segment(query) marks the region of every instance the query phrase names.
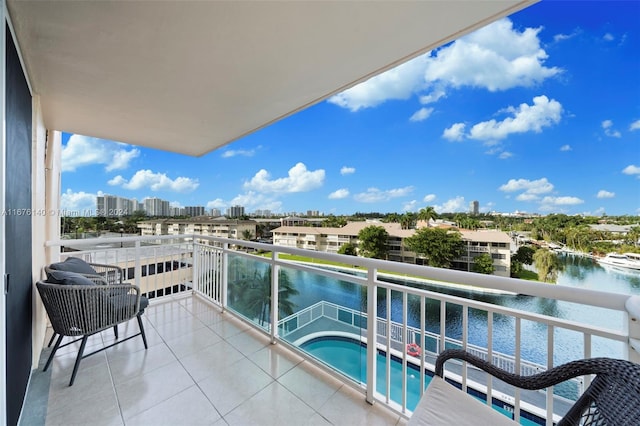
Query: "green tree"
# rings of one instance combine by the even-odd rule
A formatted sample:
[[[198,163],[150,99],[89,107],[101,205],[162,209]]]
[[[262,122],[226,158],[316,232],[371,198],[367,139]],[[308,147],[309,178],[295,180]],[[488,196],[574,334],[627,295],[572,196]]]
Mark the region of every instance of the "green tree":
[[[322,223],[322,227],[330,227],[339,228],[344,226],[347,224],[347,220],[344,216],[340,216],[338,217],[334,215],[330,215],[324,219]]]
[[[538,274],[539,280],[546,282],[555,283],[558,275],[562,268],[561,264],[556,254],[546,249],[539,249],[534,253],[533,258]]]
[[[242,231],[242,238],[245,240],[250,240],[253,238],[253,234],[251,230],[247,229],[246,229]]]
[[[410,229],[415,228],[416,223],[417,219],[417,215],[415,213],[411,212],[407,212],[401,216],[400,219],[401,228],[404,229]]]
[[[351,243],[345,243],[339,248],[337,253],[346,255],[357,256],[357,248],[355,244]]]
[[[433,206],[427,206],[427,207],[420,209],[417,215],[417,219],[420,220],[424,221],[428,223],[430,219],[434,219],[434,220],[438,218],[438,216]]]
[[[491,275],[494,271],[494,266],[492,256],[488,253],[484,253],[479,256],[475,257],[472,270],[474,272]]]
[[[272,272],[271,265],[261,273],[256,272],[253,279],[248,282],[247,288],[242,293],[242,299],[243,311],[251,317],[256,319],[261,326],[268,322],[271,306],[271,278]],[[278,277],[278,319],[294,314],[295,308],[295,304],[291,301],[291,297],[299,294],[299,291],[295,288],[286,271],[279,270]]]
[[[372,225],[364,228],[358,233],[359,245],[359,253],[364,257],[382,259],[386,258],[388,251],[387,240],[389,236],[385,228],[381,226]]]
[[[531,265],[533,262],[533,256],[535,252],[533,248],[526,246],[520,246],[516,252],[512,257],[512,262],[514,260],[523,264]]]
[[[457,232],[452,232],[439,228],[419,228],[414,235],[405,239],[405,246],[410,250],[420,255],[424,256],[429,266],[446,268],[451,266],[451,261],[463,255],[465,251],[464,243],[461,238],[461,234]]]

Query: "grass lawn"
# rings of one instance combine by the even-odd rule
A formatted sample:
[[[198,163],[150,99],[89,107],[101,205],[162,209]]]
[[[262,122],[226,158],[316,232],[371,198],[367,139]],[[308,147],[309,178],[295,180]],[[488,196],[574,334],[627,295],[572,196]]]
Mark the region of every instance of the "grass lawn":
[[[365,270],[367,269],[348,264],[343,263],[321,260],[323,259],[316,259],[302,256],[285,254],[280,254],[279,258],[285,260],[289,260],[319,264],[339,266],[357,269]],[[527,280],[538,281],[538,276],[535,272],[527,270],[523,270],[520,275],[514,278],[518,278]],[[411,277],[410,275],[402,274],[395,273],[390,271],[384,271],[380,270],[379,272],[381,272],[399,276],[402,277]],[[264,257],[270,257],[270,253],[260,253]],[[417,276],[414,278],[422,278]]]

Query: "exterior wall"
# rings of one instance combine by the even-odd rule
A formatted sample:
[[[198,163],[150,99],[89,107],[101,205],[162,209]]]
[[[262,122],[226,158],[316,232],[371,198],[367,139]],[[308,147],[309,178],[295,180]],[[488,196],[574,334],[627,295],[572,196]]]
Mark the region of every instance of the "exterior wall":
[[[222,220],[201,221],[195,220],[177,220],[165,219],[167,220],[146,221],[138,223],[138,227],[141,231],[141,235],[177,235],[192,234],[235,239],[243,239],[244,231],[249,231],[254,239],[256,234],[256,222],[252,221]]]
[[[343,228],[324,228],[297,226],[293,227],[283,227],[273,230],[273,245],[326,252],[335,253],[346,243],[352,243],[358,246],[357,227],[353,227],[351,233]],[[474,257],[486,252],[492,255],[494,262],[494,275],[510,277],[510,239],[505,233],[499,232],[485,233],[481,231],[475,232],[463,232],[463,239],[466,243],[468,254],[454,261],[455,269],[471,271]],[[387,230],[390,234],[387,242],[389,247],[388,260],[414,264],[420,264],[422,260],[413,252],[407,250],[404,244],[404,239],[415,232],[404,230],[397,232],[402,235],[394,235],[394,229],[387,224]],[[371,223],[363,223],[360,227],[372,225]]]
[[[43,122],[40,105],[40,100],[39,96],[33,96],[33,117],[32,162],[33,166],[32,183],[32,206],[35,212],[44,212],[45,214],[32,214],[32,282],[34,283],[43,278],[43,266],[52,262],[59,251],[45,248],[45,241],[60,238],[59,196],[60,192],[60,168],[61,136],[59,132],[47,132]],[[44,343],[47,323],[47,316],[34,284],[33,294],[32,323],[32,368],[37,368]],[[49,136],[50,144],[46,143]]]

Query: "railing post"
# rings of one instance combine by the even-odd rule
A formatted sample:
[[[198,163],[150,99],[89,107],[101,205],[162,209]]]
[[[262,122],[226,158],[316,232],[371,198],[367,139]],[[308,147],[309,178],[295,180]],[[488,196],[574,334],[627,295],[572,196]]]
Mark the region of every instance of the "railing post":
[[[279,301],[278,297],[279,293],[279,266],[275,262],[278,258],[278,254],[275,250],[272,255],[271,281],[272,282],[271,291],[270,322],[271,328],[270,332],[271,336],[271,344],[275,344],[278,336],[278,325]]]
[[[628,328],[629,332],[628,353],[628,359],[633,362],[640,364],[640,296],[635,295],[628,298],[625,304],[626,311],[628,312],[629,324]]]
[[[373,404],[375,400],[374,395],[376,387],[376,369],[377,349],[376,345],[377,327],[377,287],[375,283],[377,272],[377,268],[369,268],[367,276],[367,343],[366,366],[367,377],[366,388],[366,400],[369,404]]]
[[[192,253],[192,291],[203,292],[204,289],[202,288],[200,276],[200,249],[199,245],[192,241],[193,248]]]
[[[141,248],[140,240],[136,240],[135,243],[134,253],[135,253],[134,269],[135,285],[140,288],[141,282],[141,252],[140,248]],[[150,292],[150,289],[146,289],[147,292]]]
[[[221,298],[220,302],[222,306],[222,312],[225,312],[227,306],[228,284],[228,267],[229,263],[228,258],[229,243],[223,243],[222,248],[222,260],[221,269],[222,267],[221,276],[221,286],[222,284],[221,293]]]

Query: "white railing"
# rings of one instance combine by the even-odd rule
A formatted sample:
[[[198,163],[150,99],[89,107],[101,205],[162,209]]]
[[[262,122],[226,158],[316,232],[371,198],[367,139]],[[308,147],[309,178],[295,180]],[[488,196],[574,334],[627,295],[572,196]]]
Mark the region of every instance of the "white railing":
[[[293,332],[301,329],[319,319],[326,318],[345,323],[356,329],[360,329],[360,318],[367,319],[367,315],[358,310],[325,301],[320,301],[280,320],[278,324],[281,337],[285,337]],[[391,320],[390,333],[390,340],[398,347],[403,348],[410,343],[421,343],[414,338],[421,334],[421,329],[408,325],[404,331],[403,325]],[[497,366],[511,373],[516,373],[516,359],[512,356],[494,351],[492,355],[492,363]],[[430,355],[434,357],[441,352],[440,341],[440,335],[425,330],[424,334],[433,344],[435,351],[431,351],[427,347],[421,348],[423,356]],[[546,366],[523,360],[522,359],[519,374],[524,375],[536,374],[546,370]],[[471,353],[485,360],[488,360],[488,352],[486,348],[468,343],[466,350]],[[378,317],[377,322],[377,341],[387,338],[387,319]],[[446,336],[447,347],[454,347],[459,348],[463,346],[463,341]],[[347,313],[346,319],[339,313]],[[287,326],[294,322],[295,326]],[[403,340],[403,332],[406,336]],[[576,382],[582,383],[581,379]]]
[[[280,321],[277,310],[279,293],[279,273],[281,269],[301,271],[347,282],[366,288],[366,312],[357,313],[367,319],[365,341],[377,341],[377,345],[367,345],[366,398],[369,402],[380,401],[401,412],[409,414],[411,409],[407,407],[407,370],[409,357],[405,350],[401,352],[403,376],[401,398],[391,399],[390,358],[393,347],[402,336],[418,336],[418,341],[425,342],[427,338],[438,339],[438,348],[452,339],[447,334],[447,320],[439,321],[440,332],[435,334],[426,331],[426,301],[435,302],[439,305],[439,318],[445,319],[453,308],[461,311],[460,336],[456,343],[468,351],[476,348],[469,341],[469,311],[486,316],[486,343],[481,352],[496,362],[507,359],[494,348],[494,324],[509,318],[513,334],[513,354],[506,354],[509,358],[507,364],[519,372],[528,362],[521,354],[524,324],[532,323],[546,330],[545,341],[537,342],[546,350],[546,368],[553,367],[557,348],[557,333],[579,334],[582,348],[578,357],[591,358],[595,341],[602,340],[621,347],[620,357],[639,363],[640,332],[639,315],[640,297],[552,285],[487,275],[297,249],[244,241],[196,235],[95,239],[91,240],[63,240],[46,243],[49,247],[94,244],[93,248],[61,255],[81,256],[98,263],[116,263],[127,268],[127,278],[158,296],[177,291],[191,291],[210,299],[224,310],[234,311],[228,302],[231,271],[229,263],[230,256],[270,266],[272,270],[268,319],[262,318],[258,328],[266,329],[274,343],[284,341],[279,334],[279,327],[270,327]],[[378,275],[378,270],[403,276],[419,277],[426,280],[489,291],[532,296],[553,301],[563,301],[585,306],[594,310],[610,312],[620,317],[619,324],[613,327],[567,320],[403,285],[393,284]],[[552,392],[547,392],[542,402],[532,403],[516,389],[512,394],[502,396],[511,403],[514,420],[519,421],[521,408],[547,419],[549,425],[562,413]],[[365,272],[363,276],[280,259],[282,253],[308,257],[318,261],[340,262]],[[386,312],[391,312],[392,293],[401,296],[401,321],[381,321],[377,315],[379,294],[385,294]],[[386,349],[386,390],[379,391],[376,385],[376,346]],[[418,300],[420,328],[412,327],[408,321],[408,299]],[[463,366],[458,373],[463,389],[477,385],[475,376],[470,378],[469,368]],[[492,380],[488,378],[481,385],[488,401],[505,390],[495,388]],[[313,309],[298,314],[299,321],[307,321],[315,314]],[[248,252],[248,248],[269,252],[271,257],[265,258]],[[425,357],[420,357],[419,364],[422,371],[426,369]],[[420,393],[424,388],[424,375],[420,375]],[[208,244],[194,243],[195,238]]]

